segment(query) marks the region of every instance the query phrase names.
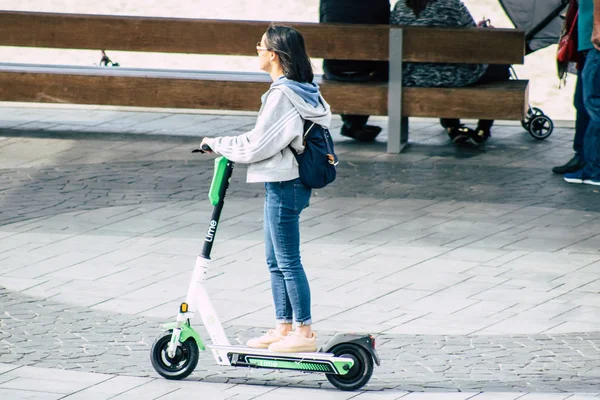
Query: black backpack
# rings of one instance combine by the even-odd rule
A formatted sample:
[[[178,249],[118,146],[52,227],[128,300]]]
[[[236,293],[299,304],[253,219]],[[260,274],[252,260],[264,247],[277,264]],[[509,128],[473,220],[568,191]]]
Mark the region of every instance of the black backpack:
[[[290,146],[290,148],[294,154],[299,165],[299,173],[300,179],[307,187],[315,189],[322,188],[334,181],[336,177],[336,170],[338,163],[338,158],[334,152],[334,145],[329,130],[326,128],[309,120],[305,120],[304,129],[303,143],[305,147],[303,153],[299,154]]]

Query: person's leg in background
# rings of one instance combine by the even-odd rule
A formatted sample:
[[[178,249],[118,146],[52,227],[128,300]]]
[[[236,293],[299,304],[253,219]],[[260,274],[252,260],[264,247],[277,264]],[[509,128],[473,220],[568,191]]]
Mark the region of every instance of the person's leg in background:
[[[588,112],[590,119],[583,141],[583,153],[585,161],[585,166],[581,169],[572,173],[566,173],[564,176],[565,181],[572,183],[582,183],[594,185],[600,185],[600,50],[593,49],[588,52],[585,65],[583,69],[582,76],[583,99],[586,111]]]
[[[491,128],[494,122],[493,120],[479,120],[475,130],[469,128],[460,123],[460,120],[456,119],[440,118],[440,125],[447,130],[451,140],[456,143],[461,143],[468,142],[475,145],[480,145],[486,142],[491,135]],[[476,83],[496,82],[510,79],[510,65],[488,65],[485,72]]]
[[[486,142],[489,137],[491,137],[491,127],[493,126],[494,120],[479,120],[476,128],[474,134],[470,137],[471,141],[478,145]]]
[[[590,119],[584,138],[584,158],[586,163],[583,169],[584,183],[600,186],[600,50],[593,49],[588,52],[586,66],[583,71],[584,99],[585,108],[589,115]]]
[[[584,150],[584,137],[590,121],[590,117],[585,107],[583,97],[583,80],[582,75],[585,62],[585,53],[582,57],[577,73],[576,87],[574,97],[574,105],[576,109],[576,120],[575,133],[573,143],[573,148],[575,152],[574,156],[565,164],[560,166],[556,166],[552,168],[552,172],[558,174],[572,173],[582,169],[585,165]]]
[[[444,129],[455,128],[461,126],[460,119],[450,118],[440,118],[440,124]]]
[[[341,135],[355,139],[358,141],[366,142],[373,141],[380,132],[381,132],[382,128],[377,126],[367,125],[368,115],[341,115],[342,120],[344,123],[341,129]]]
[[[484,74],[477,83],[496,82],[509,80],[511,76],[510,65],[493,65],[488,65],[488,66]],[[471,135],[470,140],[473,144],[480,145],[486,142],[491,135],[491,129],[494,123],[494,120],[479,120],[476,128],[473,134]]]
[[[324,78],[331,80],[350,82],[364,82],[383,79],[382,75],[377,73],[378,67],[376,62],[333,60],[323,60]],[[358,141],[369,142],[375,140],[376,136],[381,132],[382,128],[374,125],[367,125],[369,115],[346,115],[342,114],[341,117],[344,123],[341,129],[341,135],[352,138]],[[384,66],[387,68],[387,61]]]
[[[451,141],[457,144],[465,143],[472,135],[473,131],[462,124],[461,123],[460,119],[450,118],[440,118],[440,122],[441,126],[447,130],[449,137]]]

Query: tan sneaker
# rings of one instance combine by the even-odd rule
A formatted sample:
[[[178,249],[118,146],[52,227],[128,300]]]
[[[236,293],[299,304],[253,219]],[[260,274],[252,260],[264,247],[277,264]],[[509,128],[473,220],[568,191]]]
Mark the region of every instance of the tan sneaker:
[[[279,341],[283,339],[284,337],[274,330],[269,330],[267,333],[260,337],[251,339],[247,341],[247,346],[252,348],[267,349],[270,345]]]
[[[269,350],[275,352],[289,353],[302,352],[317,352],[316,339],[316,335],[313,331],[311,338],[307,338],[295,332],[291,332],[281,340],[273,343],[268,347]]]

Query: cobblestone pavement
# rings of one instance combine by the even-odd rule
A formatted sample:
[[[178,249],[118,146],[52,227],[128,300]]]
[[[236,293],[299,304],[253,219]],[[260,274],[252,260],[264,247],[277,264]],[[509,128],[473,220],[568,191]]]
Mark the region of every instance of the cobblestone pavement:
[[[487,336],[417,335],[379,335],[376,340],[382,363],[368,386],[369,390],[394,389],[408,391],[457,391],[468,392],[491,391],[560,392],[596,392],[600,386],[600,333],[579,334]],[[81,307],[70,307],[56,302],[39,300],[0,289],[0,303],[4,312],[0,316],[0,363],[14,363],[22,365],[145,377],[157,376],[149,362],[149,349],[155,337],[161,332],[159,319],[104,313]],[[211,382],[269,384],[309,387],[331,386],[322,375],[215,367],[211,354],[206,352],[201,354],[200,362],[191,379]],[[226,326],[227,334],[241,344],[259,331],[244,327]],[[320,332],[319,341],[323,343],[331,333]]]
[[[339,146],[342,152],[337,183],[318,192],[324,197],[357,197],[400,198],[498,203],[589,211],[600,211],[600,190],[589,186],[569,187],[561,178],[550,173],[548,167],[567,158],[571,155],[563,149],[563,155],[551,157],[557,151],[544,144],[544,151],[538,153],[539,149],[510,147],[503,142],[531,140],[504,127],[508,137],[483,153],[479,150],[449,148],[439,136],[414,144],[408,153],[399,156],[385,155],[382,143],[375,144],[358,153],[353,152],[354,143]],[[78,161],[83,156],[75,152],[60,154],[51,166],[5,168],[0,162],[0,224],[8,223],[68,211],[173,200],[195,200],[204,197],[210,181],[211,159],[188,155],[189,149],[198,143],[196,138],[171,138],[166,143],[158,138],[147,138],[134,141],[86,140],[87,149],[80,142],[78,146],[82,151],[99,146],[99,152],[117,154],[135,145],[148,149],[167,148],[170,152],[163,150],[165,160],[147,156],[135,161],[115,161],[107,163],[89,163],[89,157]],[[245,185],[245,167],[240,165],[236,171],[229,195],[233,197],[250,197],[263,196],[260,185]],[[18,142],[14,138],[0,141],[0,147],[9,152],[14,148],[24,152],[30,139]],[[176,158],[167,156],[179,152]]]
[[[0,202],[5,205],[0,213],[0,225],[63,212],[121,205],[129,205],[178,200],[196,200],[205,198],[210,179],[210,161],[193,160],[189,161],[168,161],[57,166],[48,168],[0,170]],[[450,165],[439,162],[424,161],[415,163],[400,162],[390,163],[354,161],[341,163],[338,184],[320,191],[321,195],[329,197],[355,197],[400,198],[505,203],[527,206],[595,211],[600,211],[600,196],[596,190],[585,187],[567,189],[564,182],[542,170],[492,166]],[[239,166],[235,172],[230,197],[259,197],[263,191],[260,185],[245,185],[245,167]],[[55,195],[40,198],[41,190]]]
[[[599,279],[600,217],[599,189],[583,185],[567,185],[548,168],[569,158],[572,130],[560,129],[547,141],[535,142],[517,126],[498,126],[485,149],[451,147],[435,121],[413,123],[410,148],[399,156],[384,153],[385,135],[375,144],[357,144],[336,136],[336,148],[342,160],[337,183],[316,193],[315,205],[306,212],[334,216],[342,234],[332,231],[330,247],[342,243],[357,247],[352,254],[370,274],[359,275],[360,263],[339,271],[322,270],[315,287],[325,293],[347,284],[349,309],[324,306],[318,311],[335,317],[318,332],[322,342],[340,325],[358,325],[375,313],[389,311],[390,301],[398,303],[393,326],[379,323],[378,347],[382,359],[368,390],[443,391],[597,392],[600,386]],[[173,215],[155,205],[162,204],[175,208],[204,201],[211,173],[212,159],[189,155],[189,149],[198,143],[197,135],[226,131],[235,135],[252,124],[252,117],[128,113],[21,110],[0,108],[0,191],[0,276],[24,294],[0,288],[0,362],[134,376],[156,376],[149,362],[149,348],[164,320],[135,311],[118,312],[123,302],[101,309],[88,307],[131,287],[117,279],[100,285],[88,275],[100,266],[69,253],[95,239],[105,254],[116,253],[100,263],[106,268],[116,268],[143,281],[131,301],[140,303],[149,297],[159,305],[170,306],[176,299],[160,297],[156,287],[168,276],[186,225],[176,225],[183,230],[170,237],[166,229],[131,231],[129,236],[112,242],[93,237],[71,243],[75,248],[62,247],[61,241],[96,228],[97,221],[119,211],[134,213],[136,205],[169,218]],[[301,387],[329,386],[321,375],[217,368],[208,354],[203,354],[192,379],[208,382],[247,383]],[[129,237],[154,243],[164,234],[173,250],[143,251],[141,259],[168,262],[159,271],[154,264],[135,264],[124,243]],[[244,185],[244,166],[237,166],[229,197],[238,203],[246,201],[254,207],[263,195],[260,185]],[[258,331],[247,326],[261,326],[266,314],[262,309],[249,317],[225,319],[229,335],[242,343]],[[483,317],[496,316],[491,325],[515,317],[493,336],[484,330],[477,335],[411,334],[417,326],[427,331],[480,330]],[[253,213],[245,218],[233,217],[229,227],[236,230],[241,223],[250,226],[248,241],[257,242],[258,217]],[[391,231],[372,229],[352,209],[381,221],[399,219]],[[63,301],[48,299],[60,293],[58,287],[83,293]],[[320,238],[324,228],[311,221],[306,229],[311,238]],[[377,209],[378,204],[404,204],[408,210]],[[262,253],[254,250],[241,256],[252,264]],[[422,325],[400,325],[420,318],[432,317]],[[378,303],[363,308],[354,302],[358,298]],[[102,238],[123,234],[109,229],[102,231]],[[248,275],[246,285],[265,286]],[[396,246],[411,254],[400,260]],[[85,293],[87,285],[107,293]],[[85,296],[106,296],[100,301],[86,301]],[[68,266],[75,279],[59,274]],[[404,215],[418,210],[415,222]],[[179,123],[178,136],[169,136]],[[55,256],[50,264],[37,262]],[[139,213],[136,224],[149,214]],[[234,288],[222,296],[236,296]],[[409,312],[397,314],[405,304]],[[30,286],[38,297],[28,296]],[[249,243],[229,241],[239,247]],[[427,274],[438,274],[433,283]],[[540,313],[548,320],[535,320]],[[516,334],[502,334],[504,328]],[[514,305],[499,305],[510,300]]]
[[[234,135],[252,127],[253,117],[237,116],[187,115],[102,111],[0,108],[0,152],[3,156],[0,166],[0,224],[72,210],[180,199],[193,200],[203,196],[209,181],[205,175],[212,161],[200,156],[189,154],[190,148],[197,145],[198,137],[223,132]],[[337,133],[340,122],[336,116],[332,129],[341,161],[336,184],[321,191],[322,196],[399,198],[504,203],[578,210],[600,211],[599,191],[588,186],[570,187],[559,177],[550,173],[550,167],[571,157],[572,130],[560,128],[546,141],[535,141],[518,126],[496,126],[492,140],[482,149],[451,146],[439,126],[434,122],[415,121],[411,126],[411,145],[402,155],[389,155],[385,153],[386,130],[374,144],[359,144],[340,137]],[[262,196],[261,185],[244,185],[244,166],[238,166],[230,196]],[[385,119],[373,122],[385,125]]]

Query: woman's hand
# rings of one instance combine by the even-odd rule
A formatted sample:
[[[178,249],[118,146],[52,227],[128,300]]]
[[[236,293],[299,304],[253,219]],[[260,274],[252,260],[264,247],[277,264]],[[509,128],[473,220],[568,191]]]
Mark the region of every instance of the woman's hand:
[[[200,149],[204,150],[207,153],[212,153],[212,150],[205,150],[201,147],[204,145],[207,145],[209,148],[210,146],[207,142],[207,138],[205,138],[207,137],[203,138],[200,145]]]

